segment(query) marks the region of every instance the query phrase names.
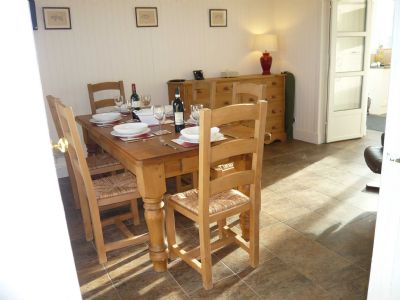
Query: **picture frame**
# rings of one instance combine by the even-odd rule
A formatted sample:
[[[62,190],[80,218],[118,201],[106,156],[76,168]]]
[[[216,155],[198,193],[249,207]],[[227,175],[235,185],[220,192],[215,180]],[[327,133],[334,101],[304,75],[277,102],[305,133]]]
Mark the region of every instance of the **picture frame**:
[[[209,12],[209,23],[210,27],[227,27],[227,9],[210,9]]]
[[[70,8],[68,7],[43,7],[42,9],[44,21],[44,26],[46,30],[52,30],[69,29],[73,28],[71,27]]]
[[[136,25],[136,27],[158,27],[158,16],[157,7],[135,7]]]

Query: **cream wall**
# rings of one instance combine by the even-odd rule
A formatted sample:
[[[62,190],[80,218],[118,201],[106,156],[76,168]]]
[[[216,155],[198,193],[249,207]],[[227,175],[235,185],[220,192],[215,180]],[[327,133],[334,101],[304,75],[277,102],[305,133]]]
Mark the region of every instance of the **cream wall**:
[[[152,95],[153,103],[167,103],[167,80],[175,78],[193,79],[192,70],[202,69],[206,77],[219,76],[220,72],[226,69],[237,70],[241,74],[255,74],[261,71],[258,58],[261,54],[251,50],[251,38],[253,33],[269,32],[272,28],[272,11],[268,1],[262,0],[245,1],[241,0],[160,0],[156,1],[106,0],[36,0],[39,31],[34,31],[36,46],[43,87],[44,95],[51,94],[58,96],[66,103],[72,106],[76,114],[86,114],[90,112],[86,84],[95,82],[124,80],[127,97],[130,95],[130,84],[135,81],[139,93],[147,93]],[[72,30],[44,30],[42,11],[42,6],[70,6]],[[158,6],[159,28],[137,28],[135,24],[134,6]],[[224,8],[228,10],[228,28],[209,28],[209,8]],[[52,121],[48,119],[52,138],[55,139],[56,135]]]
[[[281,69],[290,71],[295,74],[296,82],[296,86],[294,138],[314,143],[322,143],[324,132],[320,124],[324,122],[325,112],[324,104],[326,95],[324,91],[324,84],[326,77],[325,49],[322,45],[321,41],[326,37],[325,32],[327,19],[324,19],[324,13],[326,0],[274,0],[274,28],[279,38],[279,50],[276,55]]]

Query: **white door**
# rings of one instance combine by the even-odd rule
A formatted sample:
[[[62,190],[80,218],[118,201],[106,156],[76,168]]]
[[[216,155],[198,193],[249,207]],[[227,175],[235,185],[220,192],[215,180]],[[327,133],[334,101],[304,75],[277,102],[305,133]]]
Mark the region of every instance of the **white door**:
[[[59,189],[50,142],[37,60],[35,50],[28,1],[10,1],[0,9],[0,34],[2,42],[0,60],[1,96],[3,107],[0,123],[2,143],[0,149],[1,180],[0,217],[0,235],[1,239],[0,254],[1,259],[0,274],[0,299],[20,300],[37,299],[45,300],[60,299],[81,299],[80,290]]]
[[[400,0],[395,0],[395,8],[391,70],[391,78],[390,82],[388,106],[382,171],[377,220],[371,270],[368,299],[373,300],[378,300],[400,299],[400,199],[399,195],[400,167],[400,141],[398,132],[400,127],[400,88],[399,82],[400,76]]]
[[[330,142],[362,137],[365,133],[366,121],[366,104],[367,100],[366,85],[366,77],[369,66],[369,54],[368,47],[369,43],[371,12],[371,0],[331,0],[330,52],[329,77],[328,88],[329,86],[326,140]]]

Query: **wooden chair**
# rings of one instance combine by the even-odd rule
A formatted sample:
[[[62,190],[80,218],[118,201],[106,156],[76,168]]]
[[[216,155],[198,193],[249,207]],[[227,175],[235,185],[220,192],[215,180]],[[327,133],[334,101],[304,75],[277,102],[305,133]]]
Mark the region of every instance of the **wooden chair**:
[[[67,139],[68,143],[68,151],[71,164],[77,182],[77,186],[80,200],[86,198],[88,203],[93,230],[95,242],[99,263],[105,263],[107,260],[107,252],[128,246],[142,243],[148,240],[148,233],[134,236],[125,225],[123,221],[130,218],[138,219],[137,200],[140,196],[137,187],[136,178],[132,173],[128,172],[121,173],[92,180],[86,160],[71,107],[67,107],[60,102],[56,102],[56,108],[60,121],[63,137]],[[100,208],[120,204],[126,203],[128,200],[131,205],[131,212],[101,220],[100,215]],[[127,238],[109,243],[105,243],[103,233],[103,227],[111,224],[115,224]]]
[[[88,84],[87,86],[89,95],[90,103],[92,114],[96,114],[97,109],[104,107],[113,106],[115,105],[113,99],[103,99],[95,100],[94,94],[97,92],[109,90],[119,90],[120,94],[121,95],[125,97],[124,86],[123,81],[119,81],[117,82],[104,82],[93,84]]]
[[[243,100],[240,99],[241,96],[247,96],[245,100],[244,101],[250,103],[255,103],[263,98],[263,87],[265,87],[261,84],[249,83],[241,83],[235,82],[233,83],[232,94],[232,103],[234,104],[238,104],[242,102]]]
[[[124,167],[115,159],[106,153],[99,153],[86,158],[89,169],[91,175],[95,175],[122,170]],[[59,138],[63,137],[60,123],[56,108],[56,103],[62,103],[59,99],[51,95],[46,96],[54,124]],[[65,154],[67,169],[70,177],[74,200],[76,209],[80,207],[80,201],[78,197],[77,189],[73,173],[71,167],[69,157],[67,151]]]
[[[234,242],[249,253],[251,266],[256,267],[259,262],[259,223],[261,172],[264,136],[267,107],[267,102],[262,100],[255,104],[243,104],[233,105],[213,110],[205,109],[201,111],[200,120],[199,169],[199,187],[185,192],[166,197],[166,228],[169,252],[172,258],[177,255],[202,275],[204,289],[212,289],[211,252],[230,243]],[[229,140],[211,145],[209,128],[243,120],[255,120],[254,138]],[[176,244],[174,214],[175,210],[199,224],[199,236],[200,246],[190,250],[184,250]],[[233,170],[229,175],[210,180],[210,168],[213,164],[230,157],[240,157],[244,155],[252,155],[252,161],[250,170]],[[250,225],[249,242],[245,241],[241,236],[234,233],[226,223],[226,218],[244,212],[249,212]],[[212,222],[217,222],[219,229],[219,239],[210,244],[210,226]],[[250,192],[248,196],[233,188],[250,186]]]

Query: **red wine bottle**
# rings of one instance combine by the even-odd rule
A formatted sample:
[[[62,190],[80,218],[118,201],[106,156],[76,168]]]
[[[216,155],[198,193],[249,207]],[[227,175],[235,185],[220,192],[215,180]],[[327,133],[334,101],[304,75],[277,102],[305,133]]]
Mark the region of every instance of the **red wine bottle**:
[[[180,92],[179,87],[177,87],[175,93],[175,101],[174,99],[172,106],[173,104],[174,121],[175,127],[175,132],[179,133],[181,130],[185,128],[184,121],[184,107],[182,102],[180,98]]]
[[[136,91],[136,87],[134,83],[132,85],[132,94],[130,98],[131,99],[132,107],[135,110],[140,110],[140,100],[139,96]]]

